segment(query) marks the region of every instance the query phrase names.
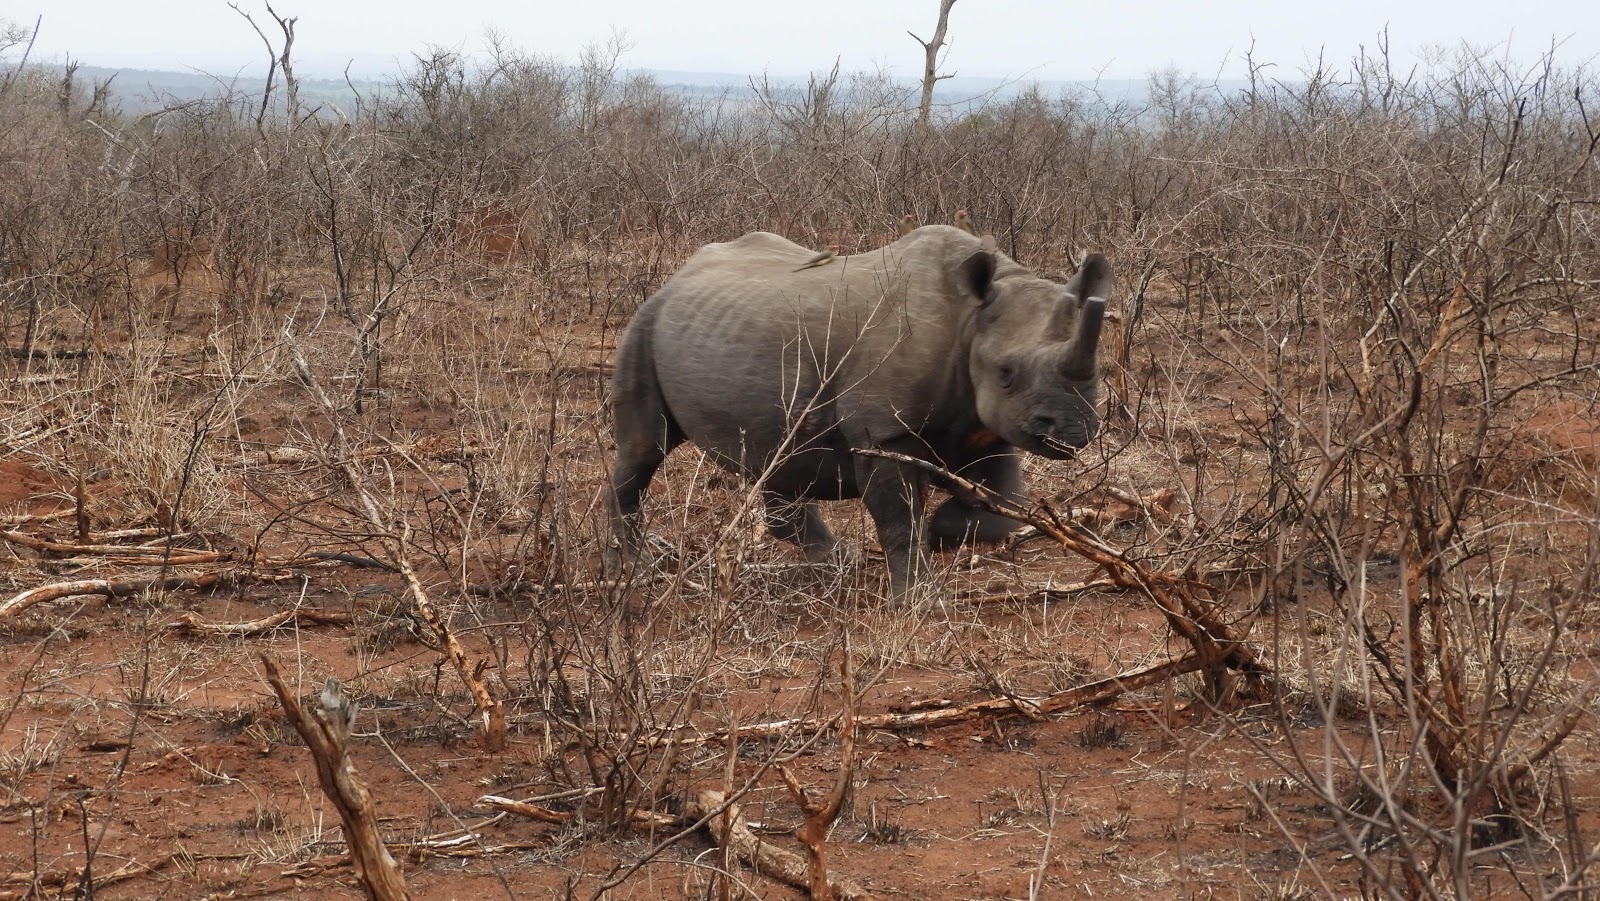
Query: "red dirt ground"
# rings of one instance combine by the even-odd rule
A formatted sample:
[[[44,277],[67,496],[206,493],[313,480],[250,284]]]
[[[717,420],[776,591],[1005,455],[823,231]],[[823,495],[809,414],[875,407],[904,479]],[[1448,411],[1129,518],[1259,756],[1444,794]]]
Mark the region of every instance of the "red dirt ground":
[[[524,798],[566,789],[584,768],[567,736],[540,717],[526,659],[488,670],[496,690],[512,684],[510,747],[494,755],[479,749],[459,679],[409,627],[399,578],[337,563],[297,569],[293,582],[157,598],[79,598],[42,605],[5,624],[0,635],[0,688],[10,699],[0,729],[0,898],[67,897],[92,882],[94,898],[361,897],[341,843],[338,816],[319,790],[310,760],[260,676],[259,654],[279,658],[309,700],[330,672],[346,682],[361,705],[352,752],[416,898],[591,897],[606,878],[634,861],[662,835],[491,816],[474,803],[484,793]],[[1040,719],[983,717],[939,729],[866,731],[859,738],[852,800],[828,842],[829,867],[885,898],[978,899],[1040,898],[1290,898],[1358,894],[1357,872],[1323,802],[1288,783],[1268,755],[1287,755],[1293,737],[1315,759],[1324,745],[1315,710],[1247,705],[1224,716],[1208,712],[1192,676],[1169,688],[1130,693],[1108,706]],[[861,713],[878,713],[918,699],[979,700],[996,696],[994,682],[1037,695],[1156,661],[1179,649],[1150,605],[1132,594],[1086,594],[1066,601],[954,602],[946,612],[912,619],[840,597],[769,594],[746,602],[719,652],[696,723],[706,728],[839,710],[838,679],[818,677],[841,609],[856,620],[856,647],[908,646],[864,698]],[[1015,554],[989,554],[951,575],[962,586],[1008,592],[1089,578],[1093,568],[1033,543]],[[702,898],[715,852],[703,834],[669,848],[605,896],[614,899]],[[71,490],[51,459],[23,454],[0,462],[0,508],[7,522],[71,509]],[[184,611],[211,622],[250,621],[297,605],[356,615],[356,627],[283,628],[258,638],[187,637],[164,627]],[[488,640],[555,602],[528,596],[466,608],[458,595],[441,601],[456,612],[471,658],[490,657]],[[1570,740],[1564,760],[1584,832],[1600,829],[1600,745],[1586,728]],[[772,842],[795,851],[800,809],[770,770],[743,804]],[[15,590],[78,573],[66,560],[5,544],[0,569]],[[725,747],[687,748],[668,789],[675,799],[724,782]],[[1577,407],[1539,417],[1548,444],[1594,465],[1595,432]],[[591,405],[608,346],[589,331],[557,360]],[[840,742],[829,735],[790,764],[815,797],[837,776]],[[1206,427],[1230,431],[1249,400],[1211,382],[1200,386]],[[397,413],[404,430],[452,436],[464,418],[421,400]],[[710,478],[683,456],[665,469],[663,495],[697,505]],[[567,477],[585,484],[571,496],[587,499],[605,452],[577,430]],[[304,423],[291,415],[252,411],[241,437],[282,442]],[[1380,712],[1358,710],[1333,726],[1360,752],[1371,712],[1385,731],[1399,727]],[[775,743],[750,739],[739,746],[736,779],[748,778],[775,751]],[[689,548],[709,546],[712,519],[656,529]],[[804,897],[740,867],[737,877],[760,898]],[[698,616],[690,600],[657,601],[643,588],[629,600],[636,610],[670,602],[675,623]],[[1308,576],[1299,601],[1309,621],[1328,621],[1326,599]],[[762,539],[748,553],[750,565],[793,562],[793,552]],[[862,539],[861,511],[846,503],[828,511],[846,534]],[[1212,448],[1182,458],[1228,471],[1233,450]],[[441,851],[423,844],[471,826],[477,840]],[[25,531],[71,540],[67,521],[27,523]],[[577,612],[598,625],[606,615],[598,597],[580,597]],[[711,518],[733,492],[719,491],[698,512]],[[1393,591],[1394,568],[1371,574],[1378,591]],[[456,577],[435,566],[423,576],[445,589]],[[439,482],[444,493],[466,484],[459,473]],[[1172,474],[1150,471],[1150,488]]]

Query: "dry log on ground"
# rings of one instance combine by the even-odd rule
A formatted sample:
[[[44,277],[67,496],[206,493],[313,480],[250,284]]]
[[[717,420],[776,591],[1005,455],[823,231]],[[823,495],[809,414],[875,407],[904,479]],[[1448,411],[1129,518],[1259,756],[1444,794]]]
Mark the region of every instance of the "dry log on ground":
[[[36,347],[32,348],[4,348],[4,355],[14,359],[26,360],[31,359],[78,360],[89,358],[91,354],[89,350],[75,349],[58,349]],[[106,354],[107,357],[113,357],[113,354]]]
[[[133,556],[159,558],[164,554],[204,555],[207,559],[202,562],[225,562],[232,559],[232,555],[219,552],[201,551],[192,548],[172,547],[133,546],[107,544],[81,544],[55,541],[36,537],[17,531],[5,530],[0,532],[0,538],[37,550],[60,554]]]
[[[1075,595],[1098,591],[1115,591],[1121,588],[1113,581],[1106,578],[1045,588],[1038,588],[1014,592],[993,593],[977,592],[962,592],[956,594],[955,601],[967,604],[985,604],[1015,602],[1036,602],[1040,600],[1057,601],[1066,599]]]
[[[316,766],[319,782],[325,794],[339,812],[355,873],[372,901],[408,901],[409,895],[399,866],[382,841],[371,795],[356,774],[346,748],[349,724],[347,720],[335,721],[322,709],[303,707],[284,681],[279,665],[264,653],[261,657],[267,679],[294,727],[304,740]]]
[[[478,798],[475,803],[476,806],[509,813],[543,822],[555,824],[564,824],[572,820],[573,814],[553,810],[537,805],[500,796],[486,795]]]
[[[199,634],[208,634],[243,637],[261,634],[291,623],[299,625],[348,625],[354,620],[350,614],[315,610],[304,608],[296,608],[253,621],[222,623],[206,622],[193,612],[186,613],[163,625],[163,630]]]
[[[41,552],[76,557],[99,557],[110,563],[138,566],[167,565],[193,565],[250,561],[257,568],[285,568],[311,565],[321,562],[339,562],[394,572],[399,570],[380,561],[346,552],[326,551],[311,551],[299,556],[286,558],[252,558],[240,553],[197,549],[167,544],[183,535],[173,535],[140,545],[93,544],[64,542],[38,537],[14,530],[0,529],[0,538]],[[121,537],[146,537],[154,529],[140,528],[104,533],[96,537],[103,539]],[[71,510],[61,515],[71,515]]]
[[[353,553],[330,551],[309,551],[299,556],[283,558],[252,557],[248,554],[146,545],[130,546],[95,544],[74,544],[41,538],[10,530],[0,530],[0,538],[42,552],[60,555],[70,555],[69,559],[93,558],[102,563],[129,566],[156,567],[194,566],[223,563],[245,563],[255,570],[277,570],[340,563],[398,573],[397,568],[375,559]],[[99,536],[104,537],[120,536],[141,537],[146,529],[133,529]]]
[[[720,814],[711,816],[707,825],[717,843],[731,848],[739,860],[764,875],[771,876],[793,887],[810,890],[811,886],[811,869],[801,855],[765,842],[749,830],[739,806],[733,803]],[[845,901],[866,901],[872,897],[869,891],[851,880],[833,875],[826,884],[833,897]],[[699,793],[695,800],[687,805],[686,816],[696,820],[724,807],[725,797],[722,792],[707,790]]]
[[[464,650],[449,627],[438,614],[404,550],[409,541],[409,525],[400,540],[385,538],[391,553],[412,593],[414,607],[419,617],[429,625],[439,640],[441,649],[453,664],[472,696],[480,718],[485,750],[495,753],[503,750],[506,742],[507,728],[503,703],[492,696],[484,682],[469,664]],[[376,508],[359,482],[352,482],[369,505],[369,513],[376,517]],[[373,518],[373,526],[381,527],[379,520]]]
[[[146,526],[121,529],[92,533],[90,537],[99,541],[106,541],[122,539],[144,538],[162,540],[168,537],[160,527]],[[174,535],[170,538],[182,537],[179,535]]]
[[[421,861],[429,857],[446,857],[460,859],[475,859],[517,852],[534,850],[549,847],[549,841],[525,841],[511,842],[495,845],[483,845],[476,836],[464,836],[462,843],[449,847],[444,847],[406,843],[391,843],[391,853],[403,853],[413,860]],[[281,878],[305,879],[326,874],[352,865],[349,857],[330,855],[307,861],[287,870],[279,871]]]
[[[350,454],[352,461],[367,461],[388,455],[410,456],[438,461],[458,461],[472,458],[483,454],[483,448],[473,444],[464,445],[448,437],[429,436],[410,444],[358,449]],[[294,446],[285,446],[266,449],[242,456],[235,463],[241,466],[300,465],[324,462],[328,457],[313,450]]]
[[[859,715],[854,718],[857,728],[892,730],[941,727],[983,716],[1018,714],[1031,718],[1060,713],[1079,707],[1107,702],[1127,692],[1139,690],[1202,669],[1198,655],[1190,655],[1140,670],[1106,678],[1041,698],[1002,697],[956,706],[944,706],[910,711]],[[796,718],[741,726],[735,731],[740,738],[776,738],[799,732],[809,733],[834,727],[840,716]],[[662,744],[671,741],[681,746],[725,742],[728,736],[728,729],[695,735],[640,739],[641,743]]]
[[[161,578],[116,580],[104,579],[92,579],[53,583],[26,590],[0,603],[0,620],[16,615],[39,603],[77,596],[98,595],[110,598],[126,597],[152,590],[203,590],[220,587],[229,587],[250,582],[270,582],[290,578],[284,574],[263,574],[240,571],[225,571],[192,576],[177,575]]]
[[[565,824],[577,817],[575,813],[554,810],[528,801],[519,801],[501,796],[485,795],[475,800],[475,806],[494,810],[557,825]],[[636,828],[647,828],[681,827],[691,824],[693,820],[636,809],[631,811],[630,824]],[[580,790],[579,796],[585,796],[595,792]]]
[[[130,860],[112,872],[92,879],[92,885],[84,880],[82,871],[55,870],[42,872],[26,870],[0,874],[0,884],[27,884],[60,889],[76,882],[78,891],[71,894],[93,897],[95,891],[141,876],[152,875],[172,864],[179,855],[171,854],[150,864],[143,864],[135,860]],[[21,901],[28,898],[42,897],[32,887],[16,892],[0,892],[0,901]]]
[[[0,531],[14,531],[33,524],[51,522],[74,517],[76,512],[74,507],[64,509],[44,514],[27,515],[15,520],[8,521],[0,526]]]

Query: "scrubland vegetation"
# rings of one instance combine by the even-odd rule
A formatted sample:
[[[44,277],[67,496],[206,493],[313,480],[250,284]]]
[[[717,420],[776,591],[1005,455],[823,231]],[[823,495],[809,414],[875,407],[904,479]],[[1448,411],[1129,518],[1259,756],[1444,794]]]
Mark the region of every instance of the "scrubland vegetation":
[[[802,89],[759,84],[719,99],[675,93],[620,67],[616,46],[564,65],[501,47],[480,63],[441,51],[419,57],[391,87],[344,110],[304,102],[278,70],[271,89],[123,116],[106,90],[21,61],[27,34],[16,32],[0,80],[0,859],[0,897],[237,897],[278,891],[395,898],[379,837],[415,897],[1029,897],[1593,897],[1600,888],[1596,563],[1600,556],[1600,137],[1590,73],[1463,53],[1402,73],[1381,54],[1304,71],[1255,64],[1242,92],[1160,74],[1143,103],[1030,91],[916,122],[918,91],[881,77],[823,72]],[[664,469],[647,508],[660,562],[602,582],[609,354],[632,311],[700,245],[760,229],[853,254],[890,242],[901,216],[948,223],[961,208],[1017,260],[1059,278],[1097,249],[1117,268],[1101,439],[1071,463],[1030,462],[1035,529],[1004,548],[939,556],[951,603],[915,610],[885,601],[881,558],[837,571],[808,565],[761,529],[758,497],[685,448]],[[873,533],[858,503],[827,508],[840,532],[867,546]],[[347,749],[368,800],[324,796]],[[264,680],[262,655],[282,670],[280,694]]]

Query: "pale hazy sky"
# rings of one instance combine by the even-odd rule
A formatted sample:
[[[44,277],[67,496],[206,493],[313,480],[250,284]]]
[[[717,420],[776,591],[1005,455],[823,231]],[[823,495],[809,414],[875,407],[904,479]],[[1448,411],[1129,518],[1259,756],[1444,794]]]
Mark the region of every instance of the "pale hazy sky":
[[[1256,59],[1278,63],[1277,75],[1291,75],[1322,49],[1328,60],[1343,63],[1364,44],[1371,49],[1386,26],[1394,54],[1407,64],[1432,47],[1493,46],[1517,61],[1531,61],[1556,41],[1558,60],[1573,64],[1600,60],[1600,1],[1559,2],[1340,0],[1336,2],[1128,0],[1114,5],[1042,0],[959,0],[952,12],[947,70],[963,75],[1038,78],[1138,78],[1169,65],[1203,76],[1237,77],[1243,70],[1242,55],[1254,40]],[[623,57],[624,66],[737,73],[797,74],[826,67],[838,56],[847,70],[884,66],[899,75],[920,76],[921,50],[904,31],[929,36],[938,0],[869,0],[774,3],[757,0],[339,0],[274,0],[279,14],[299,16],[296,49],[304,74],[333,74],[352,58],[368,72],[433,44],[474,53],[483,47],[485,29],[496,27],[521,50],[572,60],[585,44],[605,40],[614,28],[624,30],[633,48]],[[0,0],[0,17],[27,25],[44,15],[35,56],[55,60],[67,53],[87,64],[231,72],[264,59],[260,40],[223,0]],[[238,0],[263,26],[272,26],[259,0]]]

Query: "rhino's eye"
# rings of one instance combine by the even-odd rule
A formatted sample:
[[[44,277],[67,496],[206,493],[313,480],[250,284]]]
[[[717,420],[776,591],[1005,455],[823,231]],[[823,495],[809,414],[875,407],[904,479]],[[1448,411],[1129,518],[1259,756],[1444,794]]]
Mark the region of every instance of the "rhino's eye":
[[[1016,377],[1016,368],[1010,364],[1001,364],[998,369],[998,377],[1001,387],[1008,390],[1013,387]]]

